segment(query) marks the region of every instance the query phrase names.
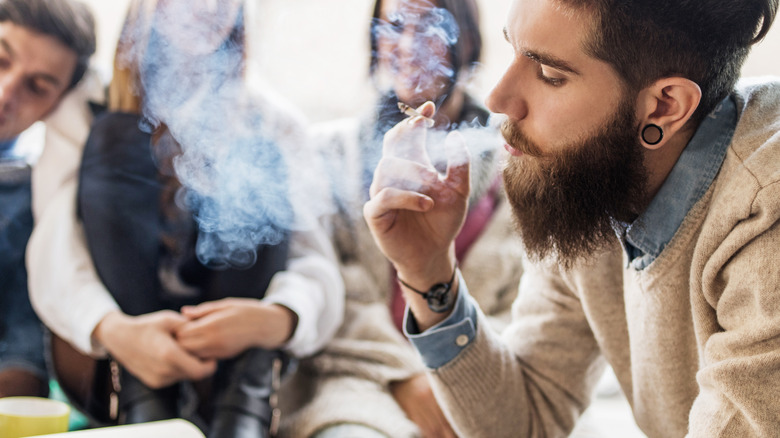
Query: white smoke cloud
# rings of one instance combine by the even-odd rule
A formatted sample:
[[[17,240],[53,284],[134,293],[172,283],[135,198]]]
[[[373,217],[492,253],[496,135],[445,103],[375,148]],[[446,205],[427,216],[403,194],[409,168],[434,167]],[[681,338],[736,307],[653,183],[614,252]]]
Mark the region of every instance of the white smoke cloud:
[[[194,12],[190,1],[170,0],[164,9],[148,16],[123,36],[128,47],[124,62],[139,65],[144,99],[144,129],[152,132],[163,123],[179,147],[172,160],[175,173],[183,187],[175,199],[181,208],[192,212],[200,230],[195,249],[201,262],[210,266],[249,267],[255,262],[257,245],[279,243],[287,233],[312,227],[317,218],[327,213],[328,207],[322,188],[325,180],[307,151],[308,138],[304,121],[277,98],[248,85],[243,43],[240,37],[243,21],[242,9],[230,7],[240,2],[218,2],[200,5]]]

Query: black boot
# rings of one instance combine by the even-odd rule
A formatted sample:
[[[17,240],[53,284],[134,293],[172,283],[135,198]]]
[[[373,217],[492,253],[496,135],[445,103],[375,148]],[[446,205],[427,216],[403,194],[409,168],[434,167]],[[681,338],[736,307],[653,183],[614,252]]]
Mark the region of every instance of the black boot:
[[[178,404],[179,388],[177,384],[158,389],[151,389],[126,370],[122,370],[120,377],[121,386],[118,397],[119,419],[119,424],[135,424],[168,419],[178,418]]]
[[[268,438],[278,425],[279,412],[276,406],[276,395],[282,376],[292,369],[291,358],[281,351],[255,348],[246,351],[236,358],[225,362],[215,383],[215,388],[217,395],[209,438]]]

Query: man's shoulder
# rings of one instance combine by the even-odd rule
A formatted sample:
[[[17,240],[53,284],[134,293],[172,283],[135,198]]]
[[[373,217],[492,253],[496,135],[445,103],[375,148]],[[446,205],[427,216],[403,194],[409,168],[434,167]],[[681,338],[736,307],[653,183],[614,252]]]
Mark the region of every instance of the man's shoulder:
[[[740,118],[738,129],[750,129],[760,126],[765,126],[770,130],[777,131],[780,127],[780,76],[764,76],[762,77],[743,78],[737,84],[734,94]]]
[[[759,188],[778,182],[780,178],[780,77],[746,79],[740,82],[736,95],[740,116],[731,146],[731,154],[727,157],[727,161],[736,162],[731,164],[741,168],[754,179]]]
[[[780,220],[780,77],[772,80],[754,80],[750,82],[741,82],[735,95],[740,115],[729,150],[714,183],[708,223],[712,225],[719,224],[725,230],[732,230],[740,223],[754,225],[753,232],[758,233],[773,225],[775,221]]]

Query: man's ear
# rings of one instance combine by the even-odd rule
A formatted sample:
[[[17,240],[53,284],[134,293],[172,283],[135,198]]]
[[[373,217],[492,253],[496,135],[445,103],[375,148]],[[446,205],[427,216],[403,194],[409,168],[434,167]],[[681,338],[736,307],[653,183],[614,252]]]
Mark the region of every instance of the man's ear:
[[[639,134],[642,146],[652,150],[661,148],[680,132],[698,107],[702,94],[700,87],[694,82],[688,79],[680,77],[668,77],[656,81],[639,92],[637,103],[639,126],[640,130]]]

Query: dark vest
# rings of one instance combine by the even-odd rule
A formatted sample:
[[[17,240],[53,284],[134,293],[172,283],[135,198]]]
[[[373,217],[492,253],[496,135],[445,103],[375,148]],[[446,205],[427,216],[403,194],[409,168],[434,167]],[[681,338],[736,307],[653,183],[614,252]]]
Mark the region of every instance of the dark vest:
[[[161,241],[164,225],[160,206],[162,183],[153,158],[150,135],[139,129],[139,116],[125,113],[104,113],[96,118],[86,143],[79,176],[78,213],[82,221],[88,247],[99,276],[122,310],[129,315],[138,315],[186,304],[171,298],[160,280],[160,263],[166,256],[166,249]],[[189,245],[190,257],[185,257],[179,272],[199,293],[194,302],[230,297],[262,298],[274,274],[285,269],[288,255],[289,232],[280,244],[257,247],[257,262],[247,269],[212,269],[201,264],[194,255],[194,244]]]

